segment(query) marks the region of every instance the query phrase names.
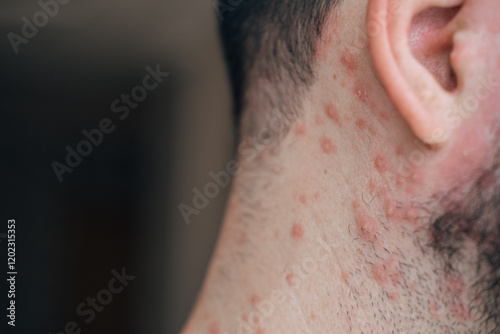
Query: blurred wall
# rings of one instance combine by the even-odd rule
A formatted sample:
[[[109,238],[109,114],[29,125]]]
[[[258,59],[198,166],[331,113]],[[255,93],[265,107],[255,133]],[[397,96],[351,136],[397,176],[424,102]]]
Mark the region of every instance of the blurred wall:
[[[17,54],[8,35],[12,32],[22,37],[25,21],[43,20],[39,13],[42,9],[38,1],[4,1],[0,5],[0,109],[2,116],[0,127],[2,161],[0,169],[0,233],[6,233],[7,219],[16,219],[17,253],[17,327],[7,329],[7,333],[60,333],[68,321],[75,321],[84,333],[177,333],[185,320],[200,286],[216,238],[226,199],[227,188],[187,224],[177,208],[180,203],[192,204],[193,187],[202,188],[210,180],[209,172],[223,170],[230,159],[234,140],[230,109],[229,90],[217,35],[217,17],[212,1],[162,1],[72,0],[51,9],[53,16],[31,37],[19,44]],[[96,129],[106,117],[114,127],[70,173],[64,173],[61,183],[51,165],[56,161],[65,164],[67,146],[76,150],[79,142],[86,139],[82,131]],[[114,270],[121,271],[136,277],[88,322],[89,316],[80,316],[76,311],[77,306],[107,289]],[[142,84],[148,67],[170,73],[157,87],[147,92],[147,96],[124,117],[124,111],[115,113],[110,104]],[[6,245],[4,240],[0,245],[2,261],[6,261]]]

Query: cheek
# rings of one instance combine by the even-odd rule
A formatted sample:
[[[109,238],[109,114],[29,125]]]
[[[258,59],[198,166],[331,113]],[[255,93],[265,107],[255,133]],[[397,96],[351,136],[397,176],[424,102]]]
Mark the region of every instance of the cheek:
[[[489,167],[496,158],[496,153],[500,151],[500,21],[497,14],[500,10],[500,1],[491,1],[491,6],[481,2],[471,1],[465,4],[460,18],[466,26],[465,33],[457,39],[452,60],[454,66],[460,74],[461,80],[458,93],[461,97],[454,107],[456,112],[449,120],[456,123],[455,136],[446,156],[440,165],[440,174],[444,176],[450,181],[466,181],[474,172]]]
[[[448,151],[439,164],[439,173],[442,177],[437,183],[442,183],[443,189],[449,189],[450,184],[466,182],[476,177],[476,173],[490,167],[495,161],[497,153],[500,149],[500,111],[495,105],[500,105],[500,93],[490,96],[491,101],[483,101],[480,106],[480,109],[472,116],[464,120],[464,124],[457,130],[456,135]]]
[[[481,59],[481,61],[475,61],[478,67],[471,81],[475,83],[468,90],[462,102],[461,109],[467,111],[477,106],[476,110],[471,117],[464,117],[464,129],[462,143],[464,150],[464,155],[470,159],[476,160],[483,156],[487,164],[490,157],[500,149],[500,27],[495,33],[489,32],[485,34],[487,42],[482,42],[483,46],[478,47],[480,53],[477,59]],[[490,42],[497,40],[494,44]]]

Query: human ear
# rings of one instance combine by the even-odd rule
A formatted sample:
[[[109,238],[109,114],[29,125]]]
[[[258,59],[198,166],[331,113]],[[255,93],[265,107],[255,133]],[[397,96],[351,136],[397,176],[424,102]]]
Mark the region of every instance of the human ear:
[[[469,94],[468,90],[476,85],[468,82],[478,80],[471,75],[472,67],[459,59],[468,47],[460,37],[470,29],[460,15],[465,0],[369,0],[366,25],[370,48],[376,72],[392,101],[416,136],[426,144],[443,144],[458,131],[457,121],[450,121],[450,112]]]

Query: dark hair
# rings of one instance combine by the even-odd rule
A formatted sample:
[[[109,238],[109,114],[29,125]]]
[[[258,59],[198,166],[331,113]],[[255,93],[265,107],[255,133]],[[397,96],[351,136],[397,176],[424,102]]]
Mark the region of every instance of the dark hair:
[[[495,182],[500,175],[500,161],[493,166],[481,173],[476,182],[467,190],[460,186],[454,189],[441,200],[441,206],[446,208],[432,220],[428,230],[430,238],[430,245],[443,260],[444,269],[446,274],[463,275],[463,270],[470,269],[469,265],[476,270],[472,283],[472,295],[474,295],[469,312],[473,311],[488,330],[484,333],[500,333],[500,185]]]
[[[302,88],[309,86],[314,78],[313,68],[317,44],[326,18],[338,0],[221,0],[217,3],[221,34],[226,60],[229,67],[234,103],[235,121],[239,123],[243,109],[247,108],[249,90],[256,94],[253,98],[259,109],[279,109],[286,108],[288,112],[292,112]]]

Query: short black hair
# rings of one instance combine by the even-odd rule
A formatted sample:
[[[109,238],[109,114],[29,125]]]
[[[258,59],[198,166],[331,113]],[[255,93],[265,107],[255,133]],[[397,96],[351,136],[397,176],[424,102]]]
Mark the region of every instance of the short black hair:
[[[283,112],[283,107],[292,112],[302,89],[308,87],[314,80],[313,68],[317,46],[326,18],[338,0],[219,0],[217,4],[221,35],[225,56],[229,69],[233,96],[235,121],[239,125],[243,110],[248,106],[248,92],[256,89],[260,91],[253,96],[257,108],[272,109],[277,108]]]

